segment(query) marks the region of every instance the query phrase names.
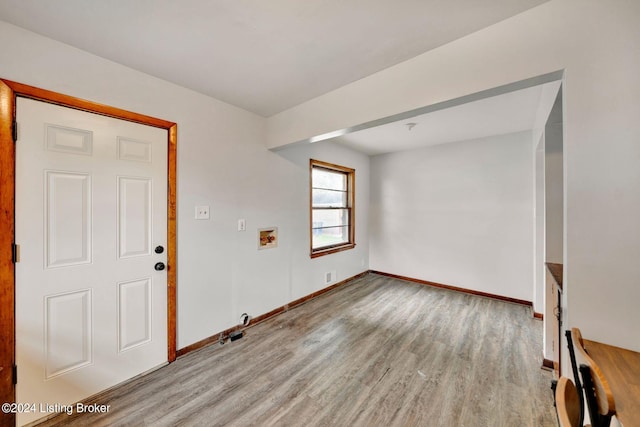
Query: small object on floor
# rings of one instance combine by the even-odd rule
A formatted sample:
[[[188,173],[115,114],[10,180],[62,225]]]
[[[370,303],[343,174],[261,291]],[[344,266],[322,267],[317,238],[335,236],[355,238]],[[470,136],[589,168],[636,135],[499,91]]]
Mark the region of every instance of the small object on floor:
[[[239,339],[243,337],[243,332],[241,331],[234,331],[229,334],[229,337],[230,341],[234,341]]]

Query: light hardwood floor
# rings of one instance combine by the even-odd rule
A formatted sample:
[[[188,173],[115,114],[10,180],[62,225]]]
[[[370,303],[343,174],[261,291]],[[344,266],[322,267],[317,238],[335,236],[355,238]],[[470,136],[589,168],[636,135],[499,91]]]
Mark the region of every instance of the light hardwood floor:
[[[533,319],[529,307],[417,284],[374,274],[370,274],[246,330],[244,338],[224,345],[214,344],[186,355],[174,363],[95,398],[96,403],[112,405],[108,414],[55,417],[40,426],[341,426],[473,426],[538,427],[557,426],[550,388],[552,374],[541,369],[542,322]]]

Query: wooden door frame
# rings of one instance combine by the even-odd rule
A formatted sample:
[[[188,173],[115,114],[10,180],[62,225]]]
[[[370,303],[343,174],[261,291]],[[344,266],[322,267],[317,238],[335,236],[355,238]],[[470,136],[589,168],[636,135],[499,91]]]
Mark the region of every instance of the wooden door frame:
[[[16,98],[22,97],[124,120],[167,130],[168,136],[167,253],[167,276],[168,362],[174,361],[177,355],[176,340],[176,281],[177,275],[176,220],[177,124],[148,116],[34,87],[8,80],[0,79],[0,403],[15,402],[15,386],[13,382],[13,368],[15,364],[15,275],[13,246],[15,242],[15,160],[14,126],[16,115]],[[14,425],[15,421],[14,416],[2,414],[0,425]]]

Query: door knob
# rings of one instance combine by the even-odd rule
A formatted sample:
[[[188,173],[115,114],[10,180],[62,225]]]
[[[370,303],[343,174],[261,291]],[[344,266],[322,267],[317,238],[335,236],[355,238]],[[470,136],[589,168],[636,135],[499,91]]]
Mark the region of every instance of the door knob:
[[[160,245],[155,248],[155,253],[160,254],[164,252],[164,247]]]
[[[157,271],[161,271],[165,269],[165,264],[163,262],[159,262],[155,264],[154,269]]]

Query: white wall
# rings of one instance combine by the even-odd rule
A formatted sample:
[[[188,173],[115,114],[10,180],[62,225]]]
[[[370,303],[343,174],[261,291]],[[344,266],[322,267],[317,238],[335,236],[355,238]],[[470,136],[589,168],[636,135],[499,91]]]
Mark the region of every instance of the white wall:
[[[554,320],[554,294],[551,283],[547,283],[550,275],[545,263],[545,249],[546,243],[545,216],[545,135],[542,130],[534,151],[535,161],[535,231],[534,290],[534,303],[533,307],[535,312],[543,314],[544,323],[543,330],[543,358],[554,361],[554,327],[558,327]],[[534,131],[534,139],[538,133]]]
[[[370,188],[369,177],[370,160],[368,156],[331,142],[324,142],[319,144],[305,144],[292,147],[276,152],[294,170],[294,174],[288,177],[286,190],[292,200],[291,222],[298,235],[297,241],[304,241],[304,251],[296,249],[289,252],[289,264],[291,279],[296,284],[291,293],[291,300],[307,295],[326,286],[323,282],[325,272],[337,270],[337,282],[369,270],[369,212],[368,208]],[[349,167],[355,169],[355,215],[356,246],[355,249],[310,259],[309,234],[309,158]]]
[[[564,211],[563,154],[562,97],[559,93],[545,128],[545,159],[544,163],[545,171],[545,182],[544,186],[545,192],[545,262],[563,264],[563,221]]]
[[[549,303],[545,307],[545,315],[544,351],[546,359],[554,360],[554,351],[558,325],[555,318],[557,296],[554,291],[553,285],[554,281],[551,276],[546,270],[546,263],[564,264],[564,172],[562,98],[561,90],[557,96],[545,127],[544,134],[543,152],[544,160],[539,163],[543,167],[542,178],[544,182],[542,186],[544,201],[542,205],[544,219],[540,222],[544,223],[544,262],[535,266],[545,271],[545,301]],[[563,308],[566,303],[566,299],[562,303]],[[560,334],[560,341],[564,336]],[[560,354],[567,353],[563,350]]]
[[[544,313],[545,307],[545,296],[544,298],[546,270],[544,253],[545,247],[545,207],[544,166],[544,133],[542,133],[536,143],[534,154],[534,173],[535,187],[534,191],[535,199],[535,234],[534,239],[535,243],[534,274],[534,296],[533,307],[535,312],[540,313]],[[534,141],[536,140],[534,134]]]
[[[546,257],[545,261],[559,264],[563,264],[563,161],[562,140],[561,138],[562,128],[561,124],[550,125],[545,133],[545,146],[546,150],[545,157],[545,176],[546,202],[545,206],[546,214]]]
[[[553,0],[538,7],[312,100],[268,119],[268,147],[276,147],[328,132],[353,126],[390,115],[563,69],[564,79],[565,247],[565,296],[568,300],[565,327],[581,326],[584,337],[640,351],[640,310],[636,309],[639,300],[640,254],[640,134],[640,52],[637,47],[640,43],[640,2],[633,0]]]
[[[518,133],[442,145],[373,157],[371,165],[371,202],[370,269],[528,301],[532,301],[533,277],[533,153],[531,132]]]
[[[264,147],[265,119],[243,110],[26,31],[0,21],[0,40],[4,41],[0,55],[0,77],[175,122],[178,126],[178,347],[182,348],[238,323],[241,312],[259,315],[326,286],[322,281],[324,271],[336,270],[338,281],[366,270],[368,261],[367,209],[358,210],[357,249],[313,260],[309,259],[308,206],[308,158],[312,155],[322,160],[344,163],[357,169],[358,203],[365,205],[368,198],[368,157],[331,145],[295,147],[276,154]],[[257,227],[279,226],[280,243],[276,249],[257,251]],[[197,221],[193,218],[195,205],[210,205],[212,218],[208,221]],[[246,218],[248,231],[236,232],[236,220]]]

